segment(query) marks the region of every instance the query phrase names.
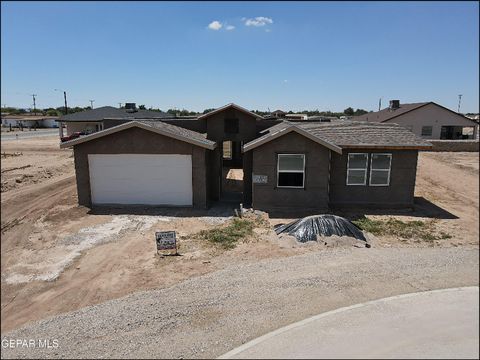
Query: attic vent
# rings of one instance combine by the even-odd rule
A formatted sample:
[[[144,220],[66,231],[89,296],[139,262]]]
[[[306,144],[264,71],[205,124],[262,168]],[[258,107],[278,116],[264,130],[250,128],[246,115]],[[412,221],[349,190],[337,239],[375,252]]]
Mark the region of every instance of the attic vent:
[[[400,106],[400,101],[398,100],[390,100],[390,107],[389,105],[390,110],[394,110],[399,108]]]
[[[136,109],[136,103],[125,103],[125,108],[127,112],[134,112],[138,111]]]

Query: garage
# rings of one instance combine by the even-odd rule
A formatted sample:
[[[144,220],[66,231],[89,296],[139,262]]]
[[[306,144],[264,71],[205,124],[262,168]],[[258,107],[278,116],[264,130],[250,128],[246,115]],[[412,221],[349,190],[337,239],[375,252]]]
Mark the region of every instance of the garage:
[[[192,206],[193,195],[192,190],[192,155],[164,154],[88,154],[91,195],[92,204],[98,205],[103,204],[123,204],[136,205],[134,204],[181,206]]]

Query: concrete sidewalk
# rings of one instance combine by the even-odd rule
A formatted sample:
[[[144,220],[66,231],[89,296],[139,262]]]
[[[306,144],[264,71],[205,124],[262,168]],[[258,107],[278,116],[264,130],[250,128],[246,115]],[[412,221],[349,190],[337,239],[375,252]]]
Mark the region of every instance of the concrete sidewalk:
[[[392,297],[343,308],[315,316],[269,333],[225,354],[219,358],[475,358],[479,359],[479,287],[466,287],[409,294]]]

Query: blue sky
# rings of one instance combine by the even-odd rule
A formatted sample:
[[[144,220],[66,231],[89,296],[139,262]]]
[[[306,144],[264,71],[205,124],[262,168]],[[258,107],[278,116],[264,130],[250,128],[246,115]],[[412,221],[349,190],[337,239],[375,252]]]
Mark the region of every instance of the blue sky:
[[[233,102],[251,109],[272,110],[279,108],[289,110],[313,109],[342,111],[349,106],[376,111],[380,96],[385,106],[391,98],[405,102],[434,101],[453,109],[457,108],[458,94],[463,94],[461,112],[479,112],[479,4],[475,2],[303,2],[84,2],[1,2],[1,106],[31,107],[31,93],[37,94],[37,108],[63,106],[63,95],[54,88],[67,90],[69,106],[87,106],[92,98],[96,107],[106,105],[118,106],[119,102],[134,102],[164,109],[176,107],[199,111]]]

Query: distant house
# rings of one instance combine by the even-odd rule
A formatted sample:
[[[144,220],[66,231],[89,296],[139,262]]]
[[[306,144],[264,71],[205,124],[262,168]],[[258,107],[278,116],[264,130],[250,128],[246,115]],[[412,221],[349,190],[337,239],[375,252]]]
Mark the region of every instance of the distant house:
[[[286,114],[287,113],[281,110],[276,110],[271,113],[272,118],[273,117],[278,118],[284,118]]]
[[[306,114],[285,114],[284,118],[288,120],[306,120],[308,119],[308,115]]]
[[[265,118],[235,104],[229,104],[194,119],[120,119],[118,124],[92,134],[61,143],[60,148],[73,147],[79,204],[88,206],[117,205],[188,206],[198,208],[207,208],[216,201],[233,201],[265,211],[278,210],[319,212],[331,207],[356,206],[393,208],[413,206],[418,150],[432,148],[430,144],[398,124],[334,120],[330,122],[273,120]],[[236,179],[238,186],[234,192],[228,187],[227,175],[231,168],[243,169],[243,178]]]
[[[74,113],[61,116],[57,121],[66,125],[66,135],[70,135],[75,132],[81,132],[85,131],[89,133],[96,132],[112,126],[120,124],[126,121],[129,121],[137,119],[162,119],[172,116],[163,112],[137,109],[135,103],[126,103],[124,108],[117,108],[109,106],[106,106],[84,111]]]
[[[352,117],[352,120],[383,123],[396,123],[408,129],[418,136],[427,139],[446,139],[450,140],[467,139],[476,139],[476,135],[478,131],[478,123],[458,113],[433,102],[428,102],[404,104],[400,104],[400,100],[391,100],[389,107],[380,111],[372,112],[359,116]]]
[[[18,115],[2,114],[2,126],[7,127],[12,126],[12,127],[35,128],[55,128],[59,126],[56,122],[58,117],[47,116],[25,115]]]

